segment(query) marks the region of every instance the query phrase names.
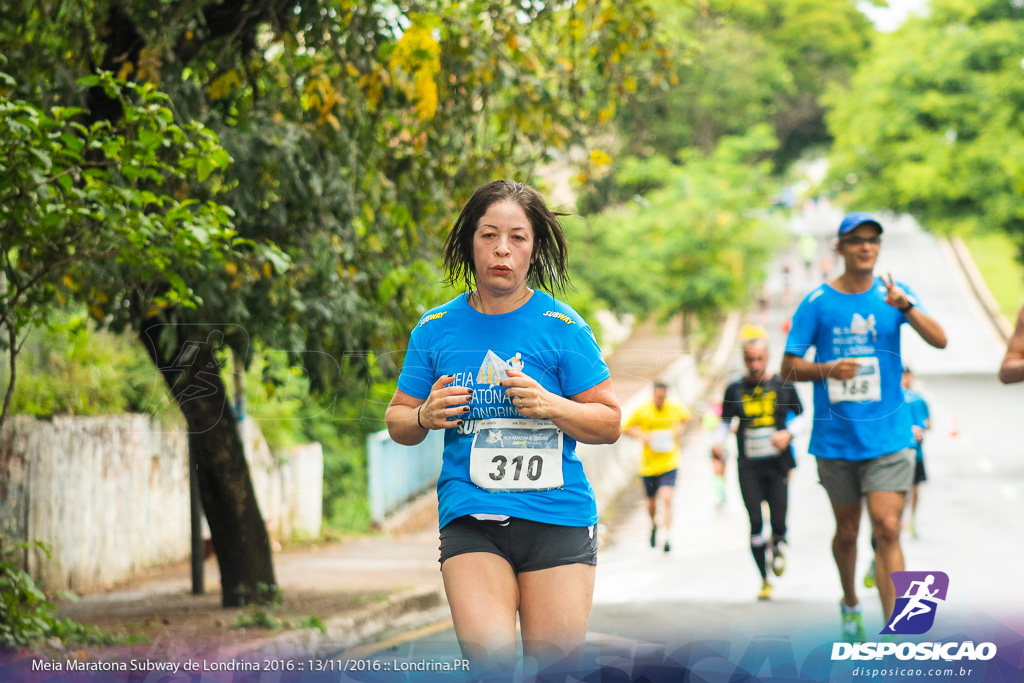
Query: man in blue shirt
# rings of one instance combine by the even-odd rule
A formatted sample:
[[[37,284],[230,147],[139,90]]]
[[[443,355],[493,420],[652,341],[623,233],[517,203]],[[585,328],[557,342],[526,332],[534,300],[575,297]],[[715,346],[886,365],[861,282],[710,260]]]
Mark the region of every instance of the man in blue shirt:
[[[947,340],[941,326],[918,306],[918,299],[906,285],[873,274],[881,246],[882,223],[865,212],[853,212],[844,217],[838,231],[837,253],[845,265],[842,275],[815,288],[798,306],[787,341],[781,372],[783,379],[814,382],[814,424],[808,451],[817,458],[819,478],[829,496],[837,525],[832,547],[843,590],[841,608],[844,637],[852,641],[864,641],[865,635],[855,584],[856,554],[860,520],[865,499],[877,547],[876,560],[877,586],[887,624],[897,597],[888,574],[905,569],[900,541],[901,515],[914,475],[914,439],[909,411],[902,410],[900,330],[906,322],[930,345],[944,349]],[[811,346],[816,350],[811,360],[804,359]]]

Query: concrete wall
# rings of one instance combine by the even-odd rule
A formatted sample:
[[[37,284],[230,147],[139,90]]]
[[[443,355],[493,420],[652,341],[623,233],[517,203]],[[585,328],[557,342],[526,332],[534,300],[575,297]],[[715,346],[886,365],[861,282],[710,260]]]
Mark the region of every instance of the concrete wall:
[[[242,423],[242,436],[245,443],[253,483],[262,516],[266,521],[271,538],[278,541],[287,540],[297,535],[311,537],[319,536],[322,522],[323,488],[323,453],[321,444],[315,442],[292,447],[284,456],[271,452],[255,421],[247,420]]]
[[[190,543],[187,437],[183,428],[166,427],[141,414],[85,418],[57,417],[50,420],[11,418],[0,440],[0,528],[6,547],[21,540],[40,540],[50,545],[52,557],[36,552],[27,553],[26,565],[35,578],[52,590],[96,588],[128,578],[145,569],[188,559]],[[272,537],[285,538],[297,532],[319,535],[323,470],[322,453],[318,443],[302,447],[284,459],[273,457],[255,426],[248,425],[243,431],[257,498]]]

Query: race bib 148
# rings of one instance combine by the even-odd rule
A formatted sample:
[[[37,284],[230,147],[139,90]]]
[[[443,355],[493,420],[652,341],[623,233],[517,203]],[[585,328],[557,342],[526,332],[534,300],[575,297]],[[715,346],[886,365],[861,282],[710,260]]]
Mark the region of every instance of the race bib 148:
[[[849,402],[872,402],[881,400],[881,381],[879,361],[877,357],[856,357],[859,364],[857,376],[844,380],[828,378],[827,382],[829,399],[830,403]]]

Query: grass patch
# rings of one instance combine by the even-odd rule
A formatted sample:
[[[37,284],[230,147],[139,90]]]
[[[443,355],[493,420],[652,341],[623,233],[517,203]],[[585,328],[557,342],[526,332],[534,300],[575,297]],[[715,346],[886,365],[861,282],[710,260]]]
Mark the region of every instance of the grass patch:
[[[964,237],[963,239],[1001,311],[1008,320],[1016,321],[1017,313],[1024,299],[1024,267],[1016,260],[1017,248],[1013,241],[1004,234],[987,234]]]

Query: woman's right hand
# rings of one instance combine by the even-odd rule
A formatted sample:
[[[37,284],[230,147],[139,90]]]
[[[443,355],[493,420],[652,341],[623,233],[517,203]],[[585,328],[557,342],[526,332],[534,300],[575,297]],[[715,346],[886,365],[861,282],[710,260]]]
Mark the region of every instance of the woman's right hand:
[[[419,425],[427,429],[450,429],[463,424],[461,419],[454,420],[449,418],[464,416],[470,409],[468,404],[472,401],[473,389],[461,386],[448,386],[455,380],[455,375],[444,375],[435,382],[428,396],[418,409],[418,417]]]

